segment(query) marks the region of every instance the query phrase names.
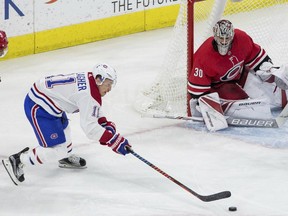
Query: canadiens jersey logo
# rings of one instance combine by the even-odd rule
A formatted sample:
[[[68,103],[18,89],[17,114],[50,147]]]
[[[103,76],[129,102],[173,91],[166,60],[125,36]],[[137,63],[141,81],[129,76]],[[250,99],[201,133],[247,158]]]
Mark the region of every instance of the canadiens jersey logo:
[[[242,73],[243,67],[243,62],[245,61],[241,61],[236,64],[225,73],[220,79],[222,81],[229,81],[233,80]]]
[[[53,139],[57,139],[58,138],[58,134],[56,133],[54,133],[50,135],[50,138]]]

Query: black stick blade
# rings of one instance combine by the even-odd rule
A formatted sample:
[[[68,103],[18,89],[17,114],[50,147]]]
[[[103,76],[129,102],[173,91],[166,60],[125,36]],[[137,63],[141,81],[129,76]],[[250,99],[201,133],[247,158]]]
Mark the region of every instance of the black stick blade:
[[[220,192],[215,194],[204,196],[201,195],[197,196],[199,199],[205,202],[209,202],[218,200],[228,198],[231,196],[231,192],[229,191],[222,191],[224,192]]]

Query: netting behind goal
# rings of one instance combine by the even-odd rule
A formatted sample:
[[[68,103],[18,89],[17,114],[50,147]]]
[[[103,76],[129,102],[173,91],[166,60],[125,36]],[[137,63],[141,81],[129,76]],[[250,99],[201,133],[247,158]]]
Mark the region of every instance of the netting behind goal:
[[[135,109],[145,115],[153,115],[155,114],[177,116],[187,116],[187,103],[187,75],[193,63],[193,53],[208,36],[212,36],[212,26],[220,19],[224,18],[230,20],[233,24],[235,28],[239,28],[245,31],[259,44],[265,49],[275,65],[279,65],[288,62],[288,24],[287,20],[288,16],[288,0],[244,0],[236,2],[221,0],[209,0],[192,3],[187,0],[182,0],[180,4],[179,14],[173,30],[173,35],[161,70],[153,83],[140,92],[135,103]],[[187,16],[192,21],[193,28],[188,28]],[[188,44],[189,40],[193,42],[193,46]],[[191,5],[195,8],[191,10]],[[194,46],[194,49],[188,49]]]

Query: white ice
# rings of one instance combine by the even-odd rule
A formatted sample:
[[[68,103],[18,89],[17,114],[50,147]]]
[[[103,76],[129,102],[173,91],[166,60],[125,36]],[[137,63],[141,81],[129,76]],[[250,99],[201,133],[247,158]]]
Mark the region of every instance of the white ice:
[[[268,147],[260,142],[267,137],[287,143],[287,133],[277,133],[277,128],[262,132],[253,143],[235,136],[229,137],[222,133],[208,133],[205,128],[197,131],[181,120],[175,120],[142,118],[132,107],[140,87],[151,83],[160,69],[171,33],[171,28],[167,28],[88,44],[0,62],[0,71],[2,79],[0,84],[1,116],[0,139],[1,145],[0,160],[27,147],[33,147],[37,145],[36,139],[23,110],[23,100],[33,82],[42,76],[91,70],[95,63],[106,62],[114,66],[118,72],[118,82],[114,90],[104,97],[104,109],[108,118],[116,123],[118,131],[130,141],[134,151],[185,185],[198,193],[205,195],[227,190],[233,194],[230,198],[207,203],[201,201],[132,155],[121,156],[114,153],[109,148],[87,139],[79,126],[78,114],[69,115],[74,145],[74,152],[85,158],[89,167],[84,170],[65,170],[57,167],[57,162],[36,167],[25,167],[25,182],[19,186],[15,186],[10,180],[4,168],[0,165],[0,215],[7,216],[49,215],[58,216],[189,216],[284,216],[288,215],[288,149],[283,145],[279,148]],[[228,206],[237,206],[238,212],[228,212]],[[253,134],[253,129],[244,129],[252,132],[243,135],[248,136]],[[242,132],[238,129],[235,134]]]

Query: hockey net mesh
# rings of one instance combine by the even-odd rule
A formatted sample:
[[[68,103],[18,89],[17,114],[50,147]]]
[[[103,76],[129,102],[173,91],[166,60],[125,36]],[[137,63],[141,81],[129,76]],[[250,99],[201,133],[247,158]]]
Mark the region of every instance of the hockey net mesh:
[[[221,0],[207,0],[194,3],[194,34],[193,38],[195,51],[207,37],[212,35],[212,27],[221,18],[229,19],[233,24],[235,28],[239,28],[247,32],[253,39],[257,43],[261,45],[272,59],[275,65],[279,65],[288,62],[288,38],[287,40],[288,24],[287,20],[288,14],[288,0],[244,0],[236,2]],[[134,104],[135,109],[143,115],[187,116],[187,26],[187,0],[181,0],[180,3],[179,15],[174,26],[172,36],[162,68],[153,83],[140,92]]]

